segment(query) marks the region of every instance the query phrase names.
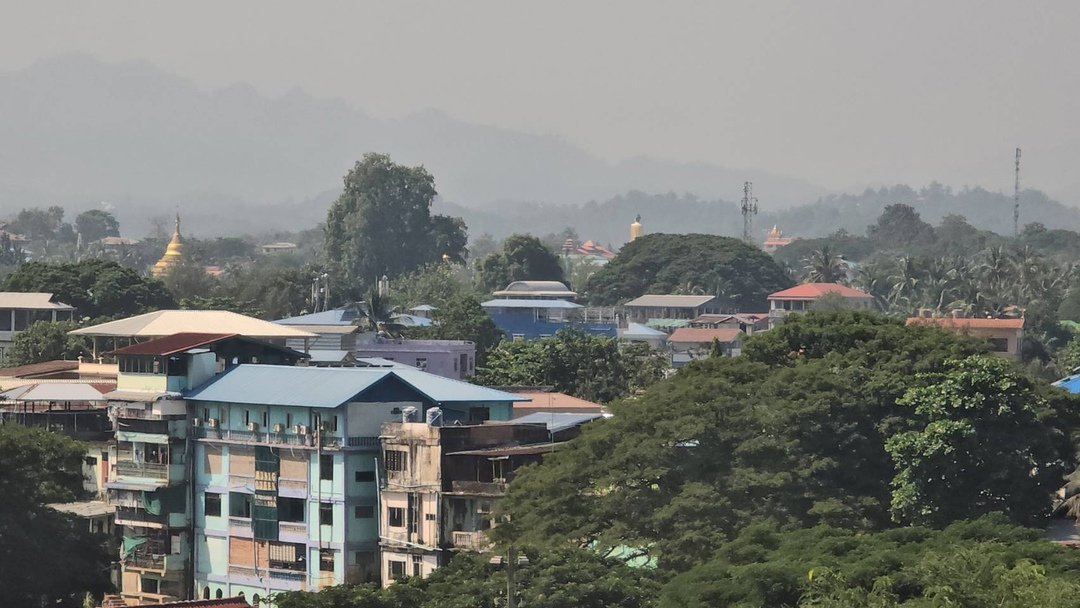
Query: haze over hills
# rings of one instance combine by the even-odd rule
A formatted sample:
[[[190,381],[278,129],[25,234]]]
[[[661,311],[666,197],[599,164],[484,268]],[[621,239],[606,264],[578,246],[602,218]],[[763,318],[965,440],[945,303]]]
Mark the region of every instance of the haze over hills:
[[[798,179],[756,171],[637,158],[612,165],[559,138],[465,123],[433,110],[394,120],[378,120],[341,102],[314,98],[299,90],[270,99],[242,83],[207,93],[186,79],[141,62],[105,63],[88,55],[74,54],[43,60],[22,71],[0,75],[0,214],[7,215],[23,207],[57,204],[84,209],[108,202],[134,237],[147,230],[148,218],[172,213],[174,206],[183,206],[189,228],[206,235],[312,226],[324,217],[314,203],[337,189],[343,175],[365,151],[386,152],[400,163],[425,165],[434,175],[443,198],[469,208],[513,202],[576,203],[609,198],[628,190],[692,192],[700,196],[738,198],[744,180],[754,181],[765,208],[782,208],[816,199],[824,189]]]

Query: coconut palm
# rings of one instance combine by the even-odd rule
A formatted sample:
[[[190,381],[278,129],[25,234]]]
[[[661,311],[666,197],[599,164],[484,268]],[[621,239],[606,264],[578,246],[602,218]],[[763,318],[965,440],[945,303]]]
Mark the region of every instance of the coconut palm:
[[[806,273],[805,283],[841,283],[847,281],[847,268],[842,258],[831,249],[830,245],[825,245],[820,249],[815,251],[803,260]]]

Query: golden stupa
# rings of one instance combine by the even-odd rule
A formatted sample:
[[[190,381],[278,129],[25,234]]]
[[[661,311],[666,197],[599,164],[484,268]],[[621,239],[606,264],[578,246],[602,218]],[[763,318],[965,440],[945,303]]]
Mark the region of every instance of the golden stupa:
[[[177,265],[182,261],[184,253],[184,246],[180,232],[180,218],[177,214],[174,233],[163,256],[154,266],[152,270],[152,275],[156,277],[160,277],[167,273],[169,269]]]

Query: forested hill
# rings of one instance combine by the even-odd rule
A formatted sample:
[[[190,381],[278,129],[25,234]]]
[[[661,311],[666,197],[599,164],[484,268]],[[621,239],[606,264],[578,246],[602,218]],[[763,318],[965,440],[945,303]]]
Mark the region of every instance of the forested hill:
[[[633,191],[605,201],[576,205],[521,204],[505,203],[497,207],[470,209],[442,202],[436,205],[440,213],[463,217],[473,237],[486,233],[500,238],[519,231],[540,235],[560,232],[567,227],[573,227],[582,238],[618,247],[628,240],[630,224],[639,213],[648,233],[700,233],[736,236],[742,233],[742,219],[737,202],[701,199],[689,194],[649,194]],[[1013,198],[1011,194],[996,193],[977,188],[954,191],[948,187],[934,183],[918,190],[905,185],[866,191],[858,195],[834,195],[785,210],[763,210],[753,221],[755,240],[763,240],[767,231],[776,223],[788,236],[811,238],[829,235],[841,229],[860,236],[881,215],[887,205],[900,203],[912,206],[926,222],[936,225],[947,215],[962,215],[976,228],[1010,236],[1013,230]],[[1021,225],[1039,222],[1047,227],[1080,231],[1080,210],[1050,199],[1039,190],[1024,190],[1021,196]]]
[[[21,207],[111,203],[124,226],[145,226],[155,212],[171,213],[175,205],[194,210],[186,225],[201,235],[214,236],[245,231],[254,218],[263,230],[309,227],[325,219],[324,210],[300,203],[324,191],[339,190],[342,178],[366,152],[386,153],[408,166],[423,165],[436,177],[436,187],[446,199],[471,207],[502,201],[542,201],[570,203],[604,199],[632,189],[662,192],[673,189],[714,197],[738,190],[748,178],[768,189],[776,203],[788,206],[816,198],[827,190],[800,179],[753,170],[738,170],[701,163],[678,163],[642,157],[611,163],[561,138],[465,122],[434,110],[391,119],[376,118],[344,102],[317,98],[297,89],[272,98],[243,83],[209,91],[186,79],[142,62],[106,63],[86,55],[66,55],[42,61],[18,72],[0,74],[0,214],[16,213]],[[242,206],[243,213],[220,216],[213,211]]]

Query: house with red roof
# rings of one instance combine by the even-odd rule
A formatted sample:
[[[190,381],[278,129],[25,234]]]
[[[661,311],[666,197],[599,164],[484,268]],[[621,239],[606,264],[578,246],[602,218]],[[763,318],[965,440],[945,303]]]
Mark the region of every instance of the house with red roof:
[[[907,326],[918,325],[933,326],[978,338],[988,340],[995,354],[1008,358],[1020,359],[1023,342],[1023,336],[1024,318],[967,318],[956,316],[950,317],[913,317],[906,320]]]
[[[722,356],[735,356],[740,354],[743,340],[745,336],[744,332],[737,326],[728,325],[715,328],[683,327],[676,329],[668,339],[668,344],[672,352],[672,363],[674,367],[682,367],[692,359],[705,358],[712,354],[714,344],[718,343]]]
[[[846,300],[852,309],[872,309],[874,300],[872,295],[837,283],[806,283],[769,295],[768,300],[770,305],[769,316],[769,325],[770,329],[778,324],[790,313],[800,313],[809,310],[816,301],[829,294],[836,294]]]

